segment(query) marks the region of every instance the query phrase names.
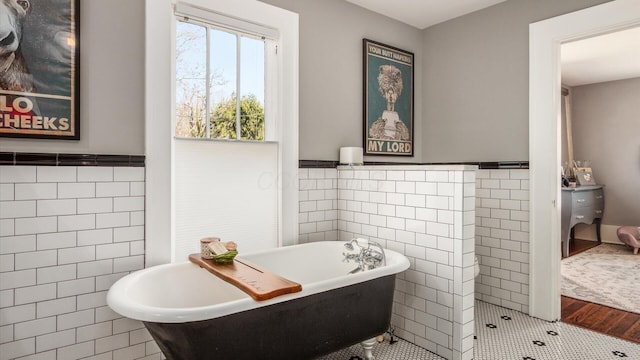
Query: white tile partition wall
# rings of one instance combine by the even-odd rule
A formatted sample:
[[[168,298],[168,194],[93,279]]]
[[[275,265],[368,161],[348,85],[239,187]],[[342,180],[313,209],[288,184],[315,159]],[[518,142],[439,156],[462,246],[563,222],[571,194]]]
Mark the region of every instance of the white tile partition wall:
[[[0,360],[89,359],[119,360],[134,359],[161,359],[160,351],[140,322],[120,317],[106,305],[106,293],[111,284],[121,277],[144,266],[144,167],[98,167],[0,166]]]
[[[475,166],[454,165],[450,166],[382,166],[338,167],[338,219],[339,239],[345,241],[357,236],[380,242],[382,246],[401,252],[409,258],[411,263],[410,269],[398,276],[394,301],[394,311],[392,322],[398,336],[449,359],[471,359],[473,355],[474,250],[475,192]]]
[[[500,169],[498,170],[481,170],[477,171],[476,208],[476,251],[480,264],[480,275],[476,280],[476,298],[493,304],[528,313],[529,278],[529,169]]]
[[[336,240],[335,231],[339,229],[340,240],[347,240],[354,234],[379,240],[391,248],[404,246],[405,251],[418,251],[421,257],[423,250],[410,242],[425,238],[427,223],[423,235],[422,224],[411,217],[425,216],[427,211],[434,217],[433,209],[427,210],[427,191],[433,196],[438,196],[438,182],[427,180],[426,171],[423,179],[421,173],[408,172],[397,166],[348,169],[340,167],[337,173],[332,169],[300,169],[300,235],[301,241]],[[480,263],[481,274],[475,281],[475,297],[487,302],[523,312],[528,314],[529,238],[529,169],[493,169],[476,171],[475,190],[466,182],[463,191],[465,197],[475,196],[475,251]],[[444,336],[426,336],[427,328],[410,319],[406,327],[415,331],[399,329],[400,336],[437,353],[438,345],[433,339],[444,340]],[[337,222],[319,224],[322,214],[308,215],[317,211],[319,201],[325,201],[320,205],[323,211],[330,211],[333,220],[334,209],[340,209]],[[337,197],[330,192],[334,207],[326,210],[330,203],[320,198],[329,185],[329,180],[335,181],[338,176]],[[417,297],[424,292],[424,285],[408,285],[419,289],[419,294],[396,293],[406,302],[419,303],[421,308],[424,300]],[[425,311],[403,304],[396,305],[396,311],[407,311],[413,316],[424,317]],[[405,252],[412,260],[412,268],[407,274],[415,277],[414,264],[425,267],[424,259]],[[431,246],[438,250],[444,241],[434,242],[431,236]],[[445,221],[446,212],[436,213],[439,221]],[[451,187],[443,175],[441,189]],[[439,268],[436,262],[435,269],[432,263],[431,268],[437,277]],[[436,222],[431,224],[435,230],[440,225]],[[423,198],[415,195],[425,195],[423,209]],[[431,207],[436,202],[431,197]],[[437,318],[434,329],[438,331]],[[425,334],[422,338],[414,333]],[[433,281],[434,275],[427,273]],[[403,278],[402,287],[407,284]],[[447,269],[441,263],[441,269]]]

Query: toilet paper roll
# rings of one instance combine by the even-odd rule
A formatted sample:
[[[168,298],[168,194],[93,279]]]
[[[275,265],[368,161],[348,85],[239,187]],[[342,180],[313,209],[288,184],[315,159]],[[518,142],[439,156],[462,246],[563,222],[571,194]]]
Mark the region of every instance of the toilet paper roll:
[[[355,165],[363,165],[363,148],[359,147],[340,147],[340,164]]]

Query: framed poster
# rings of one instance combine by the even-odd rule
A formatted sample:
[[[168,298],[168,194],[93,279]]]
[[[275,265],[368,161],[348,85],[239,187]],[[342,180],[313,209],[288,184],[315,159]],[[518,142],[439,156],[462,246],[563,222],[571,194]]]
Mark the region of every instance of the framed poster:
[[[0,42],[0,137],[12,137],[79,140],[80,136],[79,105],[79,0],[0,0],[0,37],[5,36]]]
[[[363,66],[364,98],[363,120],[364,126],[364,155],[380,155],[413,156],[414,86],[414,54],[410,52],[363,38],[364,62]]]

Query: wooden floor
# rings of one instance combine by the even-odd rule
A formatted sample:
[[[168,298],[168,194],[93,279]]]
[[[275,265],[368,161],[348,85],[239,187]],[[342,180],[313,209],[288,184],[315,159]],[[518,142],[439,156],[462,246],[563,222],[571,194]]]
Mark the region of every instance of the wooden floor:
[[[570,324],[640,344],[640,314],[632,313],[585,301],[562,296],[561,299],[562,308],[561,313],[561,321]]]
[[[562,296],[561,299],[561,321],[570,324],[640,344],[640,314],[633,313],[585,301]],[[577,239],[571,239],[569,255],[572,256],[579,253],[599,245],[594,241],[588,241]]]
[[[571,239],[569,245],[569,256],[572,256],[587,250],[594,247],[598,245],[598,242],[578,239]]]

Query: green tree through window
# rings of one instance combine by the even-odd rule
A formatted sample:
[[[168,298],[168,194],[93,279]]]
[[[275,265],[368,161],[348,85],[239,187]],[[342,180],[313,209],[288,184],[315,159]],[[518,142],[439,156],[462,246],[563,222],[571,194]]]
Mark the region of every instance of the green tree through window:
[[[240,102],[240,110],[241,138],[244,140],[264,140],[264,109],[254,94],[243,96]],[[236,115],[237,111],[235,94],[229,100],[219,103],[211,113],[211,138],[217,138],[236,139]]]

